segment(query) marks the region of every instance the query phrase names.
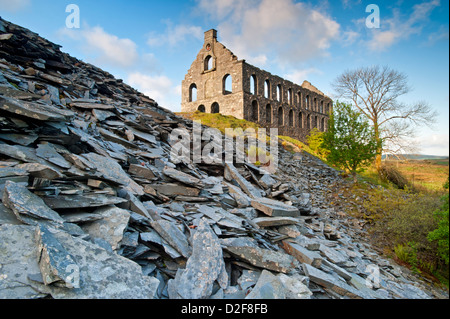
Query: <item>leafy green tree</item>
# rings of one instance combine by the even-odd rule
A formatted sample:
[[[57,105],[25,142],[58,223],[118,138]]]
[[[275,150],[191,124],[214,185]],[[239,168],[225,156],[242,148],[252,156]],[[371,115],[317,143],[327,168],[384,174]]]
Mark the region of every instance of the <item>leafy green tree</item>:
[[[324,135],[325,133],[316,128],[313,128],[307,138],[307,142],[311,150],[317,155],[322,158],[326,157],[329,153],[328,150],[323,147]]]
[[[330,118],[328,131],[323,136],[323,142],[322,147],[329,151],[327,161],[331,164],[352,174],[356,183],[356,174],[363,171],[366,167],[371,165],[377,154],[379,147],[374,131],[369,124],[366,118],[359,112],[354,110],[350,104],[337,102],[334,107],[334,111]]]

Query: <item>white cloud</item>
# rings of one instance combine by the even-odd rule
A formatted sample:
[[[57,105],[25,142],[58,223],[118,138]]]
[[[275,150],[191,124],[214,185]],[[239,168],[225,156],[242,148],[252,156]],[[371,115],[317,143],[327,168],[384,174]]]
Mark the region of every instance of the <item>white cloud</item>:
[[[72,29],[64,28],[59,31],[60,36],[68,37],[71,39],[79,42],[82,49],[88,57],[86,58],[92,63],[101,66],[112,66],[122,68],[132,68],[142,57],[146,62],[152,56],[146,56],[140,57],[137,50],[137,44],[131,40],[126,38],[121,38],[107,32],[101,26],[91,27],[85,24],[79,29]]]
[[[0,7],[2,11],[13,12],[17,12],[26,8],[31,4],[31,0],[0,0]]]
[[[180,111],[181,95],[181,85],[174,85],[171,79],[164,75],[151,76],[143,74],[138,72],[135,72],[128,75],[127,83],[133,87],[156,101],[161,106],[173,111]]]
[[[265,56],[268,62],[275,62],[282,66],[289,65],[298,65],[313,57],[327,55],[327,50],[339,34],[340,25],[329,17],[304,3],[296,3],[291,0],[199,0],[199,8],[218,22],[218,29],[221,40],[227,47],[233,48],[233,52],[240,58],[245,59],[252,57],[261,57]]]
[[[385,50],[400,40],[407,39],[413,35],[417,35],[420,34],[427,21],[429,21],[430,15],[433,10],[440,5],[440,0],[431,0],[414,5],[412,13],[406,18],[402,17],[400,10],[394,10],[392,18],[388,19],[381,19],[382,29],[373,29],[372,38],[369,42],[368,45],[371,50],[378,51],[383,51]]]
[[[284,78],[300,85],[306,80],[308,80],[308,75],[311,74],[323,74],[323,72],[315,68],[310,68],[306,69],[301,69],[295,70],[288,74],[284,75]]]
[[[83,31],[83,35],[88,46],[97,53],[99,54],[98,59],[106,61],[124,67],[130,67],[138,60],[137,46],[131,39],[122,39],[106,32],[100,27],[93,27],[95,28],[90,28]]]
[[[420,148],[420,153],[428,155],[449,156],[449,134],[431,134],[422,137],[416,140]]]
[[[203,39],[203,31],[201,27],[197,26],[190,25],[186,25],[182,24],[173,26],[170,21],[166,21],[167,28],[164,34],[151,33],[148,37],[147,43],[151,46],[157,46],[168,45],[172,47],[176,45],[184,42],[191,38],[199,40]]]

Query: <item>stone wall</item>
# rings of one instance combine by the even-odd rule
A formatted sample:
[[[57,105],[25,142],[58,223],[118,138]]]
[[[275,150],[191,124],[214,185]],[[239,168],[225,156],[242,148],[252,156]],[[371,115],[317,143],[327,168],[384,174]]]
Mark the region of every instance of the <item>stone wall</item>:
[[[306,81],[301,85],[296,84],[251,65],[242,60],[238,60],[236,56],[222,44],[217,41],[217,30],[210,30],[205,33],[205,41],[203,46],[182,82],[182,112],[192,112],[199,110],[209,113],[220,113],[255,122],[266,128],[277,127],[280,135],[290,136],[304,141],[312,128],[316,127],[322,131],[326,131],[329,118],[328,114],[332,109],[332,100],[321,92],[310,83]],[[266,81],[268,84],[269,90],[266,89]],[[226,84],[226,78],[231,84]]]

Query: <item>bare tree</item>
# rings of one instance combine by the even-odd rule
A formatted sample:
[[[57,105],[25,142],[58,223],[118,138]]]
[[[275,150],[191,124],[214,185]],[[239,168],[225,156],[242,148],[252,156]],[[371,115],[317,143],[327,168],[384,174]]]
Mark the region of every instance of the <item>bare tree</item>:
[[[402,103],[399,98],[411,91],[406,75],[388,67],[373,66],[344,72],[333,83],[334,88],[340,97],[351,101],[369,120],[372,123],[377,141],[382,142],[375,160],[375,164],[378,171],[380,171],[382,155],[383,152],[397,152],[401,150],[412,150],[413,146],[410,142],[415,132],[414,127],[418,125],[426,125],[431,126],[435,121],[437,115],[426,102],[420,102],[410,105]]]

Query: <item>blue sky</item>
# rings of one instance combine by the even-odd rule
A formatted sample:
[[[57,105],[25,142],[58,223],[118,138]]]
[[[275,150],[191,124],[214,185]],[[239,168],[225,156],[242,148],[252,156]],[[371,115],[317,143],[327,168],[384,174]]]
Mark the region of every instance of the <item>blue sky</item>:
[[[63,46],[62,50],[84,61],[97,65],[158,101],[163,106],[174,111],[180,111],[181,96],[180,91],[181,82],[203,43],[203,32],[213,28],[218,29],[218,39],[239,57],[256,66],[300,84],[306,79],[333,98],[334,92],[330,83],[344,71],[363,66],[386,65],[406,74],[413,90],[401,100],[407,103],[425,101],[440,114],[434,128],[418,127],[415,139],[420,147],[419,151],[424,154],[449,155],[449,2],[445,0],[324,0],[320,1],[270,0],[198,0],[182,1],[126,0],[93,1],[81,0],[0,0],[0,16],[7,20],[28,28],[46,38]],[[68,29],[66,25],[66,7],[75,3],[80,9],[80,29]],[[366,25],[368,4],[376,4],[380,10],[380,29],[369,29]]]

